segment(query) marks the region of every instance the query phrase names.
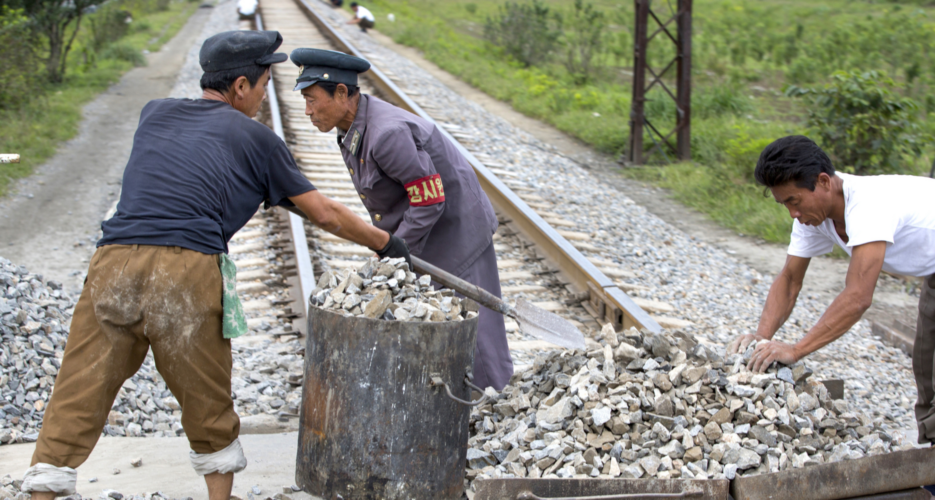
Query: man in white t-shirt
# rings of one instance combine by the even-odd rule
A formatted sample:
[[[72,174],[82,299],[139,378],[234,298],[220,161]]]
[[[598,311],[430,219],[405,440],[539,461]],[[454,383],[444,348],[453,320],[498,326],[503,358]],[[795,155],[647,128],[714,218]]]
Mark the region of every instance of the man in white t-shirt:
[[[743,352],[752,340],[760,340],[748,366],[752,370],[762,372],[774,361],[791,364],[835,340],[848,331],[871,305],[874,289],[881,270],[907,275],[924,277],[912,363],[919,395],[915,410],[919,424],[919,443],[935,441],[935,417],[933,375],[935,371],[935,179],[894,175],[862,177],[835,172],[827,155],[811,140],[803,136],[788,136],[773,142],[761,153],[754,174],[758,183],[769,188],[776,200],[787,208],[794,219],[791,240],[785,265],[771,286],[756,333],[741,336],[731,343],[729,352]],[[793,344],[770,340],[792,312],[811,258],[831,251],[834,245],[841,246],[851,257],[843,290],[804,337]]]
[[[346,23],[349,24],[356,24],[360,26],[361,31],[366,32],[368,28],[373,28],[375,24],[375,17],[370,11],[356,2],[352,2],[350,6],[355,13],[355,17]]]

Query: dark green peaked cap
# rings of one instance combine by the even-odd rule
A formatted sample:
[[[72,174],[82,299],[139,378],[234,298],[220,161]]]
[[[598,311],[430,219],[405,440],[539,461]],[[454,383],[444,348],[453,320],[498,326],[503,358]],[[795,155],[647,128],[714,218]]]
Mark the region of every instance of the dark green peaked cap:
[[[291,53],[290,58],[301,70],[294,90],[298,91],[319,82],[325,82],[342,83],[346,85],[358,85],[358,74],[369,70],[371,66],[369,62],[361,58],[335,51],[309,48],[298,48]]]

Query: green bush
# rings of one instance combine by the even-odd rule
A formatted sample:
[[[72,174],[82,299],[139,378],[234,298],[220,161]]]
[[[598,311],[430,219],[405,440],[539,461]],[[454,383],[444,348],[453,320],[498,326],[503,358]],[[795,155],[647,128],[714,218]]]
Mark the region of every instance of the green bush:
[[[607,20],[603,12],[594,8],[592,4],[586,4],[581,0],[575,0],[573,11],[567,16],[566,29],[562,40],[565,53],[564,64],[569,74],[577,84],[585,84],[593,79],[596,68],[594,62],[595,57],[600,53],[607,24]]]
[[[128,44],[118,43],[109,46],[100,53],[101,59],[111,59],[124,61],[132,63],[136,67],[147,66],[147,60],[140,50]]]
[[[811,104],[808,113],[808,124],[838,168],[863,175],[905,173],[903,158],[907,155],[920,155],[922,147],[922,131],[918,123],[919,106],[912,99],[896,95],[893,90],[898,88],[897,84],[884,73],[876,71],[860,72],[834,72],[830,84],[814,89],[791,86],[786,89],[787,96],[807,98]]]
[[[152,25],[146,21],[134,21],[131,26],[132,31],[135,33],[149,32],[152,31]]]
[[[484,37],[495,45],[502,48],[506,54],[527,67],[545,63],[556,46],[562,33],[561,17],[538,0],[533,0],[528,4],[520,4],[507,1],[500,9],[500,15],[496,18],[488,17],[484,30]]]
[[[466,11],[472,15],[476,14],[477,9],[477,5],[474,3],[468,3],[464,5]]]
[[[728,85],[716,85],[702,87],[694,90],[692,97],[692,118],[703,119],[727,115],[732,116],[744,116],[754,111],[752,102],[741,87]]]

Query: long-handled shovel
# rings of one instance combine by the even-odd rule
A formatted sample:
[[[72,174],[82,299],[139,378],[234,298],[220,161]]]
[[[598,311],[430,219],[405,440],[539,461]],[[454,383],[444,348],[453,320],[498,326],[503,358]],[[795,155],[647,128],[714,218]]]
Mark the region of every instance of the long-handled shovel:
[[[417,257],[411,256],[413,266],[415,271],[432,276],[434,280],[449,288],[454,290],[488,308],[516,320],[523,332],[538,339],[571,349],[585,349],[584,335],[573,325],[568,321],[555,314],[543,310],[522,299],[518,301],[515,307],[511,306],[486,290],[459,278]]]
[[[488,308],[511,318],[517,322],[523,332],[533,337],[562,347],[574,349],[585,349],[584,336],[573,324],[557,315],[541,309],[522,299],[513,307],[489,292],[431,264],[415,256],[410,256],[415,271],[429,275],[436,281],[449,288],[454,290]],[[300,210],[293,207],[287,209],[306,219],[308,217]]]

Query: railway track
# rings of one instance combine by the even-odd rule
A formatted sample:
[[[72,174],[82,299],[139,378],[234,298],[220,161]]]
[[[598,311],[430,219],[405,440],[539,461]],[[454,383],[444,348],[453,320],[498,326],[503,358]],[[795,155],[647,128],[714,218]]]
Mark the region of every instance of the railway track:
[[[620,281],[632,275],[613,262],[583,256],[582,251],[593,251],[587,228],[580,228],[554,211],[554,207],[496,158],[471,149],[477,138],[450,121],[445,109],[427,100],[415,89],[404,89],[404,82],[374,54],[362,53],[334,28],[335,21],[324,15],[325,4],[312,0],[263,0],[253,26],[242,21],[241,29],[271,29],[281,32],[285,41],[280,50],[288,53],[298,47],[312,47],[352,53],[370,60],[374,68],[361,78],[361,91],[381,98],[434,122],[454,142],[473,165],[484,190],[493,203],[501,224],[494,236],[503,295],[510,303],[523,297],[542,308],[565,316],[583,331],[597,332],[608,321],[618,329],[634,326],[657,331],[664,326],[679,326],[648,314],[639,305],[665,313],[671,306],[628,298]],[[250,328],[259,334],[243,340],[247,343],[304,334],[307,300],[317,276],[324,271],[358,267],[372,252],[368,249],[336,237],[283,210],[260,211],[231,241],[230,253],[238,265],[238,290],[244,297]],[[323,194],[344,204],[369,223],[371,217],[352,184],[333,132],[321,134],[308,120],[302,95],[292,90],[296,67],[286,63],[273,66],[272,83],[269,89],[269,108],[263,117],[289,146],[301,170]],[[513,360],[520,366],[531,362],[535,351],[551,346],[522,336],[516,323],[506,321]]]

